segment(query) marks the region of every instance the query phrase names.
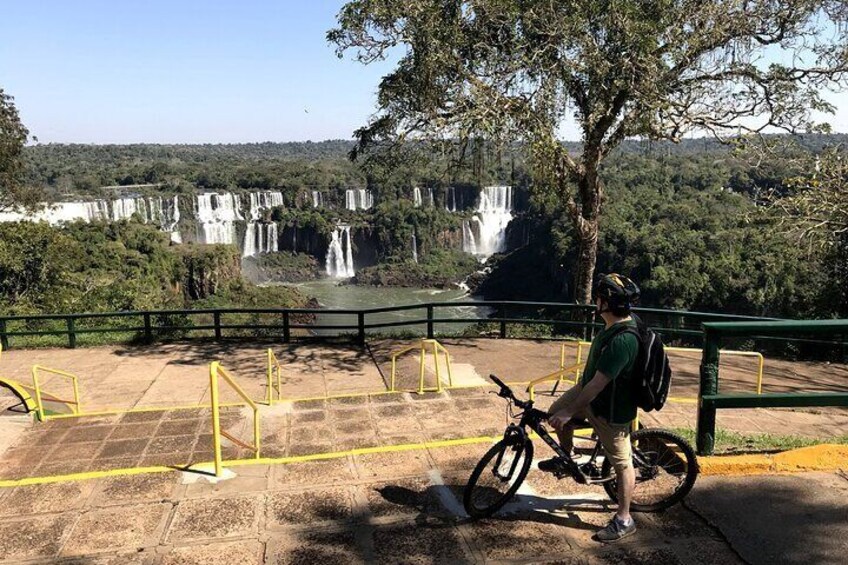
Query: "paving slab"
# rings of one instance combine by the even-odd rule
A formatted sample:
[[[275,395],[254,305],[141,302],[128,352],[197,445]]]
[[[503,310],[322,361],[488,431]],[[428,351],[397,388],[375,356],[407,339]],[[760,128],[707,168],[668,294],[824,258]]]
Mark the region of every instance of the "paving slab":
[[[89,510],[80,516],[62,550],[62,556],[74,556],[109,551],[136,550],[157,545],[163,523],[172,510],[171,504],[147,504]]]
[[[825,564],[845,563],[848,546],[848,479],[838,474],[808,473],[801,475],[770,475],[751,477],[702,477],[690,496],[690,504],[726,536],[732,546],[748,563]]]

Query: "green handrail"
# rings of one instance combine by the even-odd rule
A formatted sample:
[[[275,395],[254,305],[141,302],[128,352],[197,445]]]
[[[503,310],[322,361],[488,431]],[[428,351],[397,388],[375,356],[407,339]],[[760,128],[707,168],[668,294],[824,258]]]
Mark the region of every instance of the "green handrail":
[[[714,452],[716,421],[716,409],[723,408],[759,407],[766,403],[770,406],[844,406],[848,397],[848,393],[829,393],[823,396],[815,393],[788,393],[777,395],[721,395],[719,391],[720,374],[719,369],[721,340],[725,337],[778,337],[790,340],[799,334],[823,336],[843,336],[848,334],[848,320],[803,320],[793,321],[708,322],[703,324],[703,349],[700,370],[699,405],[697,423],[697,449],[700,454],[708,455]]]

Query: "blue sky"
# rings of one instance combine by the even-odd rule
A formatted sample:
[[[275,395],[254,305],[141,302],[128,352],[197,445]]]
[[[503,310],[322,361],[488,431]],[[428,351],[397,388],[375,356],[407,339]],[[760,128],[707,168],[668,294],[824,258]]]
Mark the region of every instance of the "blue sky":
[[[121,143],[142,142],[177,142],[181,143],[321,140],[329,138],[346,138],[373,113],[377,83],[391,66],[387,63],[365,67],[350,60],[339,60],[325,40],[325,32],[333,26],[342,0],[243,0],[239,2],[135,0],[4,0],[0,31],[0,86],[13,95],[27,127],[43,142]],[[831,121],[836,131],[848,132],[848,94],[831,97],[841,110]],[[565,128],[565,137],[574,138],[573,128]]]

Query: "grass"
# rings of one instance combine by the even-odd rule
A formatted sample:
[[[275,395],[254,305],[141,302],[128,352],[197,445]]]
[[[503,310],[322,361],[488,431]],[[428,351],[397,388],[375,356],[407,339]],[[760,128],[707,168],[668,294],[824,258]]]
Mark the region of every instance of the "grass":
[[[719,429],[716,429],[715,452],[719,454],[735,454],[773,452],[782,451],[821,444],[833,444],[848,445],[848,433],[835,437],[817,438],[789,435],[759,434],[746,434]],[[694,445],[696,440],[694,428],[673,428],[674,432],[679,434]]]

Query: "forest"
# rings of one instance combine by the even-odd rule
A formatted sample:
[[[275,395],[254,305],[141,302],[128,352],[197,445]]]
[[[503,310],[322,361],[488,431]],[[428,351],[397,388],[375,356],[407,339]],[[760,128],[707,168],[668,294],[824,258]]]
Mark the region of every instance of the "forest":
[[[328,141],[317,143],[271,143],[236,145],[34,145],[24,149],[24,183],[43,190],[48,199],[105,197],[126,188],[150,194],[176,195],[218,190],[278,190],[294,205],[275,211],[272,218],[285,224],[308,224],[326,232],[337,212],[319,212],[304,204],[308,190],[325,190],[332,201],[342,199],[345,188],[366,188],[374,193],[377,205],[361,218],[379,243],[379,258],[358,277],[363,284],[447,284],[460,281],[479,268],[475,261],[445,247],[444,234],[457,229],[456,217],[442,212],[441,191],[436,190],[436,208],[413,208],[408,200],[412,185],[439,189],[450,186],[472,191],[495,183],[515,186],[516,216],[507,231],[508,251],[490,258],[486,275],[473,275],[471,285],[486,298],[573,300],[572,267],[575,260],[575,238],[561,201],[534,178],[534,168],[521,146],[495,147],[479,141],[458,154],[420,147],[391,162],[353,162],[348,158],[351,142]],[[679,143],[624,142],[604,163],[605,209],[600,232],[598,270],[625,272],[641,283],[645,306],[793,318],[848,316],[844,286],[831,283],[846,272],[846,237],[814,242],[786,226],[796,219],[781,214],[774,201],[797,193],[797,179],[808,176],[810,159],[827,148],[840,147],[848,138],[842,134],[793,137],[793,147],[756,161],[734,149],[703,138]],[[244,282],[237,250],[212,246],[170,245],[166,234],[133,221],[105,224],[74,223],[63,226],[0,224],[0,290],[7,313],[24,313],[123,310],[209,304],[302,304],[306,298],[284,288],[261,289]],[[414,225],[422,251],[421,265],[409,262],[408,241]],[[315,271],[315,260],[308,265],[292,254],[303,272]],[[198,276],[197,264],[215,276]],[[436,274],[448,272],[450,280],[437,280]]]

